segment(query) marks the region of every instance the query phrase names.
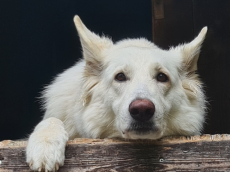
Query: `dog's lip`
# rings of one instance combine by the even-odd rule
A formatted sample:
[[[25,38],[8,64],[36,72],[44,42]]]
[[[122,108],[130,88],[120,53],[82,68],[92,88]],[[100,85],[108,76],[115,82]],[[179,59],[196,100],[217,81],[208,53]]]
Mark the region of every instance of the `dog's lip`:
[[[153,140],[161,138],[163,135],[163,130],[162,132],[160,128],[156,128],[156,129],[151,130],[147,132],[137,132],[133,130],[127,130],[129,129],[123,130],[122,129],[121,134],[122,138],[129,139],[135,139],[133,140],[140,139],[153,139]]]
[[[126,139],[157,139],[162,136],[162,132],[160,128],[152,122],[142,123],[135,123],[135,121],[133,121],[126,129],[120,130],[121,134],[121,138],[122,137]]]
[[[150,135],[158,132],[159,131],[158,128],[154,128],[150,129],[143,129],[139,130],[141,129],[137,130],[130,130],[126,133],[135,134],[133,135],[139,136]]]
[[[141,122],[133,121],[129,126],[127,129],[128,133],[130,130],[130,132],[134,131],[132,132],[139,132],[143,133],[148,132],[154,132],[158,131],[158,127],[153,123],[155,122]]]
[[[140,129],[128,129],[121,131],[121,133],[123,136],[128,135],[131,133],[135,133],[135,135],[148,135],[149,134],[158,132],[160,130],[156,127],[154,127],[150,129],[149,128],[147,129],[144,128]]]

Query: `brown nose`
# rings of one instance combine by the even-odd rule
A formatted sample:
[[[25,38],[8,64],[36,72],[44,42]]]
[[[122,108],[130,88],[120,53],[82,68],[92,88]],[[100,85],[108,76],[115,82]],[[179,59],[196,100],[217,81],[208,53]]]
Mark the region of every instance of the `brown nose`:
[[[155,110],[155,106],[154,105],[150,100],[144,99],[140,99],[133,101],[129,106],[129,110],[130,114],[132,117],[134,119],[138,121],[144,122],[149,120],[154,114]]]

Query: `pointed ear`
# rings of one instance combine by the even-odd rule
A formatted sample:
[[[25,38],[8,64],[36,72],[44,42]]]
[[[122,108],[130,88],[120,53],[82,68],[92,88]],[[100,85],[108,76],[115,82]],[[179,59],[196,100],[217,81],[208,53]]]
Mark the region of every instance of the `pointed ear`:
[[[76,15],[74,18],[74,22],[79,35],[83,51],[83,56],[86,61],[86,63],[90,65],[92,67],[96,68],[100,67],[101,64],[103,60],[103,51],[109,48],[113,45],[112,41],[108,38],[104,37],[101,37],[92,32],[84,25],[79,16]]]
[[[107,50],[113,45],[112,41],[108,38],[104,37],[101,37],[90,31],[83,23],[77,14],[74,18],[74,22],[80,38],[81,46],[82,44],[83,56],[84,58],[86,63],[84,68],[83,79],[83,84],[82,88],[84,88],[83,94],[81,95],[83,103],[84,106],[88,105],[91,99],[93,92],[97,85],[100,81],[100,76],[103,66],[103,61],[105,57],[106,50]]]
[[[184,66],[186,71],[190,73],[191,72],[193,72],[197,70],[197,64],[200,52],[201,46],[205,38],[207,31],[207,27],[204,27],[200,32],[198,36],[192,41],[189,43],[182,45],[181,49],[182,53]]]

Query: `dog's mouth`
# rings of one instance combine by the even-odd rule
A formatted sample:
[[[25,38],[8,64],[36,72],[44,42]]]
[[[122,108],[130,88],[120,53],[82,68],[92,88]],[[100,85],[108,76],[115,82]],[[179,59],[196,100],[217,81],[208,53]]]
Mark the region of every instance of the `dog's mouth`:
[[[159,137],[159,128],[154,125],[154,123],[150,122],[132,122],[128,128],[128,129],[123,132],[123,136],[124,138],[135,139],[156,139],[156,137]]]
[[[151,122],[132,122],[127,131],[129,132],[133,132],[138,135],[142,135],[149,134],[152,132],[155,132],[159,129]]]

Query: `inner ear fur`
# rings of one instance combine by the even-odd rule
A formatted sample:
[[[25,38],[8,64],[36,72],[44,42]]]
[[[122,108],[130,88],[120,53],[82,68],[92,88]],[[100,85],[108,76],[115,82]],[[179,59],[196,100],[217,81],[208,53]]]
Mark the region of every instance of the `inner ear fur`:
[[[79,35],[82,48],[83,55],[84,61],[85,59],[85,64],[83,76],[83,86],[82,86],[84,90],[82,96],[83,105],[85,106],[90,102],[92,95],[93,91],[100,80],[100,77],[103,66],[103,62],[106,55],[105,55],[107,50],[113,45],[113,42],[108,38],[104,36],[101,37],[96,34],[92,32],[84,25],[79,16],[76,15],[74,18],[74,22]]]
[[[197,64],[200,53],[201,47],[206,35],[207,31],[207,27],[204,27],[200,32],[198,36],[192,41],[189,43],[182,45],[181,47],[183,62],[183,67],[186,72],[190,73],[194,73],[197,69]]]
[[[184,89],[187,96],[192,103],[193,101],[191,100],[195,100],[198,97],[204,97],[203,91],[202,88],[202,83],[199,78],[197,72],[196,74],[197,68],[197,64],[200,53],[201,47],[206,35],[207,31],[207,27],[204,27],[200,32],[199,34],[194,40],[189,43],[182,45],[181,44],[180,50],[182,54],[182,64],[183,62],[182,71],[185,73],[185,77],[182,81],[182,85]]]
[[[85,75],[87,76],[91,74],[92,75],[99,75],[101,70],[103,61],[105,57],[105,51],[110,48],[113,44],[113,43],[109,38],[102,36],[104,37],[101,37],[96,34],[92,32],[84,25],[79,16],[76,15],[74,18],[74,22],[79,35],[81,44],[82,45],[83,55],[84,60],[85,58],[86,64],[86,71],[88,71],[89,72]]]

